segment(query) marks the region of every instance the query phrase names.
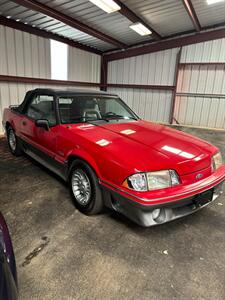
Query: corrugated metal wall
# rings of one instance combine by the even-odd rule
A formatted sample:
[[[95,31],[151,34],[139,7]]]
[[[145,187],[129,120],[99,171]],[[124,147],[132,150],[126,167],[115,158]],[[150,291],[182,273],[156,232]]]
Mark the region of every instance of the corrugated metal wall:
[[[0,75],[9,75],[22,76],[42,78],[51,78],[50,55],[50,41],[41,37],[33,35],[6,27],[0,25]]]
[[[0,25],[0,75],[5,75],[20,76],[51,79],[50,41],[50,40],[6,27]],[[100,69],[101,57],[97,55],[81,50],[70,47],[68,47],[69,56],[68,61],[68,74],[69,80],[75,81],[96,82],[100,82]],[[23,99],[26,92],[31,89],[39,87],[60,88],[60,86],[47,86],[41,85],[23,84],[0,82],[0,134],[2,134],[2,116],[4,108],[14,104],[19,104]],[[61,86],[62,89],[69,89],[70,87]]]
[[[101,56],[72,47],[68,47],[68,80],[78,81],[93,82],[99,83],[100,81],[101,60]]]
[[[188,125],[217,128],[225,128],[225,65],[181,65],[179,69],[177,95],[175,105],[175,118],[181,125]],[[162,85],[173,85],[175,74],[174,75],[177,54],[179,49],[168,50],[115,61],[109,63],[108,74],[108,83]],[[143,118],[160,122],[169,122],[169,117],[172,93],[168,91],[160,91],[120,88],[107,89],[116,93],[122,98]],[[225,62],[225,39],[211,41],[182,47],[181,60],[181,64],[194,63],[212,63]],[[198,97],[193,95],[197,93]]]
[[[203,62],[225,62],[225,50],[224,52],[225,46],[225,38],[221,39],[205,42],[187,46],[183,47],[182,52],[181,59],[181,63]]]
[[[180,124],[214,128],[225,128],[225,65],[182,65],[180,68],[178,79],[177,93],[175,111],[175,118]],[[213,41],[202,43],[185,47],[182,50],[181,63],[204,63],[208,62],[212,63],[225,62],[225,39],[222,39]]]
[[[108,71],[108,83],[135,84],[163,85],[173,85],[175,65],[176,63],[176,56],[179,49],[176,48],[167,50],[143,55],[119,60],[115,61],[109,62]]]
[[[175,114],[174,113],[175,118],[180,124],[216,128],[225,128],[225,66],[183,66],[180,70],[179,74],[177,95],[176,99]],[[224,95],[223,97],[213,96],[213,94],[216,95]],[[195,94],[201,94],[198,96]]]
[[[20,76],[42,78],[51,78],[50,53],[50,41],[46,39],[33,35],[6,27],[0,25],[0,74],[5,75]],[[29,90],[30,85],[9,83],[5,82],[6,83],[0,83],[0,125],[2,124],[2,116],[4,108],[12,104],[16,104],[20,103],[24,96],[26,90]],[[0,134],[2,133],[2,126],[0,126]]]
[[[116,94],[128,104],[133,110],[138,115],[143,119],[155,121],[159,122],[168,123],[169,121],[169,115],[171,103],[171,91],[157,91],[155,90],[149,91],[142,89],[133,89],[113,88],[109,88],[108,91]]]
[[[110,62],[108,68],[108,83],[155,85],[173,85],[174,81],[174,76],[177,54],[179,50],[176,48],[163,51],[144,55]],[[108,90],[120,95],[121,98],[126,101],[139,116],[145,119],[168,123],[169,119],[169,115],[171,103],[172,92],[170,91],[135,89],[113,88],[109,88]]]
[[[206,66],[194,65],[182,65],[179,72],[177,93],[175,109],[175,118],[181,124],[208,127],[225,128],[225,98],[225,69],[223,65]],[[45,78],[50,78],[51,74],[50,57],[50,41],[39,37],[5,27],[0,26],[0,74]],[[179,48],[158,52],[114,61],[109,63],[108,70],[108,83],[121,84],[166,85],[174,85],[176,59]],[[143,118],[150,120],[168,123],[172,96],[171,91],[119,88],[109,88],[108,91],[118,94]],[[100,82],[100,68],[101,60],[100,56],[77,49],[68,47],[69,56],[68,69],[69,80],[92,82]],[[225,39],[212,41],[183,47],[181,57],[181,63],[216,62],[225,62]],[[0,83],[0,123],[4,108],[11,104],[17,104],[22,101],[26,91],[36,86],[24,84]],[[201,95],[214,94],[214,97]],[[202,94],[197,97],[192,94]]]

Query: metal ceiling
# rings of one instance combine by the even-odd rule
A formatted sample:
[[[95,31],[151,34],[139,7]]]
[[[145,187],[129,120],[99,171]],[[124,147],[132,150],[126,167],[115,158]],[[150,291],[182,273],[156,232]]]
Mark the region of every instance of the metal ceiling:
[[[96,48],[102,51],[104,51],[115,48],[114,46],[107,43],[101,40],[75,29],[57,20],[47,16],[41,13],[36,12],[16,4],[11,1],[0,1],[0,14],[6,17],[9,16],[15,20],[19,20],[19,22],[27,23],[38,28],[55,33],[70,39],[75,40],[86,45]]]
[[[113,37],[116,39],[121,41],[128,45],[139,42],[149,40],[149,37],[142,37],[132,31],[129,27],[132,23],[128,19],[117,12],[111,14],[107,14],[92,3],[87,0],[75,0],[77,1],[69,0],[52,0],[54,1],[39,0],[38,2],[45,4],[51,7],[84,23],[86,23],[92,27]]]
[[[53,9],[85,24],[94,29],[99,31],[128,46],[152,40],[153,37],[145,36],[140,36],[128,27],[133,23],[125,16],[118,12],[108,14],[87,0],[38,0],[37,3],[44,4]],[[155,29],[161,36],[165,37],[171,35],[195,30],[194,26],[185,8],[182,0],[123,0],[122,2],[147,24]],[[12,1],[0,0],[0,15],[5,16],[9,16],[13,19],[30,25],[43,30],[55,33],[66,38],[97,49],[103,51],[114,50],[116,46],[107,42],[76,29],[54,18],[30,9],[15,3],[20,1]],[[225,21],[225,2],[218,3],[213,5],[207,5],[206,0],[192,0],[194,9],[202,27],[215,25]]]
[[[166,36],[180,32],[183,32],[194,29],[193,25],[187,13],[181,0],[159,0],[161,1],[155,0],[124,0],[123,2],[148,22],[154,26],[154,27],[161,35]]]
[[[225,1],[219,2],[214,4],[208,5],[206,0],[192,0],[193,5],[196,12],[198,16],[200,22],[203,27],[205,26],[209,26],[219,24],[225,22]]]

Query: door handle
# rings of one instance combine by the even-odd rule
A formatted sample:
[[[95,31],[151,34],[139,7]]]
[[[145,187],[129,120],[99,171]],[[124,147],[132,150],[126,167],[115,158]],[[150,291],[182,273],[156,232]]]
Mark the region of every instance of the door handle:
[[[26,121],[22,121],[22,125],[26,126],[27,125]]]

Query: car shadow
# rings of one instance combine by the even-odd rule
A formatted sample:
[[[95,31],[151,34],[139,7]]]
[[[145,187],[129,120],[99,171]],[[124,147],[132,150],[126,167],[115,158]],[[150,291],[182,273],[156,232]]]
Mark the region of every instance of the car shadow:
[[[158,233],[163,232],[168,234],[173,233],[181,229],[200,225],[205,227],[207,224],[212,230],[215,229],[223,232],[225,227],[225,220],[222,214],[212,209],[208,206],[192,214],[166,223],[148,227],[144,227],[136,223],[129,219],[125,216],[115,211],[108,210],[106,214],[108,218],[120,224],[135,233],[148,236],[153,233]]]
[[[105,208],[102,213],[104,215],[112,221],[119,223],[135,233],[148,236],[153,233],[158,234],[156,233],[165,232],[168,234],[173,233],[175,229],[176,231],[180,228],[192,226],[198,226],[199,222],[199,219],[206,225],[210,224],[211,227],[223,231],[225,226],[225,219],[221,216],[219,212],[210,209],[210,204],[208,207],[201,210],[193,214],[167,223],[149,227],[145,227],[141,226],[130,220],[125,216],[115,211]],[[66,198],[69,199],[70,203],[74,205],[74,202],[69,190],[68,183],[59,176],[29,156],[24,153],[24,156],[31,164],[37,168],[42,171],[50,177],[56,180],[67,190],[69,197]]]

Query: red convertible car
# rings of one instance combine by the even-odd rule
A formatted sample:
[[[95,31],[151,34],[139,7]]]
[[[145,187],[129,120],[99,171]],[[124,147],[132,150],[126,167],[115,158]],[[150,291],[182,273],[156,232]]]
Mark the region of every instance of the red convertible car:
[[[195,212],[217,198],[223,191],[223,182],[225,178],[225,170],[219,150],[209,143],[179,131],[163,126],[142,120],[116,95],[103,92],[86,90],[68,91],[60,91],[48,89],[38,89],[28,92],[22,104],[18,106],[12,106],[4,111],[3,123],[7,136],[10,150],[15,155],[26,153],[66,180],[69,184],[76,207],[85,214],[97,214],[106,206],[118,211],[139,224],[145,226],[161,224]]]

